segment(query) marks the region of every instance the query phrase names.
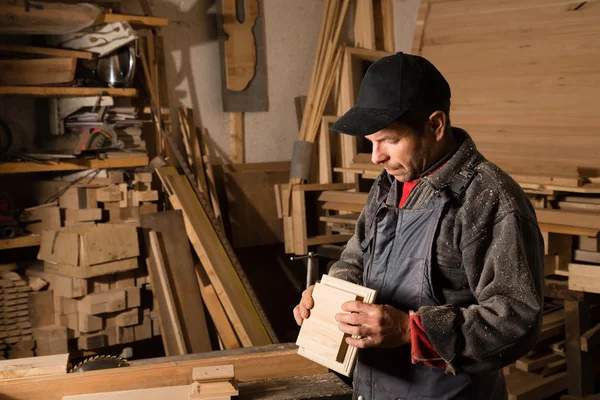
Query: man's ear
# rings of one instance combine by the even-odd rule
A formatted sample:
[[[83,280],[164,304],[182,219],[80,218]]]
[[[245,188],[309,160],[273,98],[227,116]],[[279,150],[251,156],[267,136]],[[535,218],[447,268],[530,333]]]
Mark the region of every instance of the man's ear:
[[[438,110],[432,113],[429,117],[429,126],[435,138],[438,142],[442,140],[444,136],[448,122],[448,119],[446,115],[443,111]]]

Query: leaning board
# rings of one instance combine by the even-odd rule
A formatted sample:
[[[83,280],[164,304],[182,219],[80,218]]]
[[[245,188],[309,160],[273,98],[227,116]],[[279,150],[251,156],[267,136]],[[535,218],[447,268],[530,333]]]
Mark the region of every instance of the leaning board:
[[[358,300],[371,305],[375,300],[377,291],[329,276],[323,275],[321,282],[316,284],[313,294],[314,306],[310,312],[310,316],[303,323],[296,343],[299,347],[298,354],[318,363],[346,376],[351,376],[356,359],[358,349],[347,345],[345,340],[348,335],[338,330],[338,323],[335,319],[335,315],[342,312],[342,304],[348,301]]]

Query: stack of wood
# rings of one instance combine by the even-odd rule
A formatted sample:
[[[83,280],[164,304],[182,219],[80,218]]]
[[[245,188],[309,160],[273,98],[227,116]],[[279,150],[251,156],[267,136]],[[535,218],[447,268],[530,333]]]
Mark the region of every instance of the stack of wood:
[[[544,399],[565,390],[568,384],[567,363],[565,352],[565,332],[564,309],[559,305],[547,303],[544,308],[543,324],[539,342],[536,348],[510,366],[504,368],[504,373],[506,377],[507,385],[511,398],[518,399]]]
[[[62,342],[68,339],[77,339],[77,349],[88,350],[150,338],[153,334],[150,308],[142,310],[140,289],[147,281],[145,274],[138,269],[139,248],[136,227],[128,224],[92,224],[82,226],[61,228],[54,231],[43,231],[38,259],[43,260],[43,266],[39,265],[28,267],[27,276],[43,279],[49,283],[52,299],[38,314],[50,313],[54,315],[54,323],[43,326],[37,323],[35,334],[39,341],[48,344],[40,346],[40,353],[62,351],[64,346],[50,344],[63,334]]]
[[[7,358],[12,359],[26,357],[33,357],[33,352],[34,344],[28,306],[28,298],[31,288],[23,278],[17,273],[13,271],[2,272],[0,283],[0,288],[1,294],[0,305],[1,311],[0,318],[0,358]]]

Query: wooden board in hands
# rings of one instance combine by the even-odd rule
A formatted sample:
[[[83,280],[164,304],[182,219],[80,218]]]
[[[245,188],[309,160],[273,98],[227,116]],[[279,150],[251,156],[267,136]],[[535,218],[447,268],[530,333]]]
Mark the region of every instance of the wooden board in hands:
[[[299,347],[298,354],[318,363],[346,376],[351,376],[356,361],[357,347],[348,346],[345,339],[349,336],[338,329],[339,324],[335,318],[335,314],[342,313],[342,303],[356,300],[371,304],[375,301],[377,291],[323,274],[321,282],[316,284],[313,293],[314,307],[310,311],[310,316],[304,320],[296,343]]]

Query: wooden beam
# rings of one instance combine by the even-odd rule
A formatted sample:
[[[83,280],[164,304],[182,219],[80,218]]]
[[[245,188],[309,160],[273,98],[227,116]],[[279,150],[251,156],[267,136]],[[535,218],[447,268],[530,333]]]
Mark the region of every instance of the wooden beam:
[[[585,352],[589,352],[594,350],[600,341],[600,323],[588,330],[581,336],[581,350]]]
[[[0,239],[0,250],[16,248],[39,246],[41,241],[41,236],[37,235],[25,235],[27,236],[22,236],[9,239]]]
[[[118,158],[110,158],[102,160],[98,159],[90,160],[80,159],[82,160],[74,159],[64,160],[59,162],[55,161],[49,161],[44,163],[24,162],[16,162],[0,163],[0,174],[8,174],[25,173],[59,171],[83,170],[92,169],[115,168],[124,168],[148,165],[148,156],[140,157]]]
[[[2,396],[14,400],[28,400],[40,397],[40,387],[44,388],[44,400],[61,400],[63,396],[90,393],[139,389],[151,387],[161,387],[191,384],[194,367],[213,366],[227,364],[234,364],[236,379],[240,382],[249,382],[259,380],[313,375],[326,373],[328,369],[298,355],[295,344],[284,344],[245,349],[241,349],[204,353],[153,360],[143,360],[129,367],[68,374],[0,381],[0,392]]]

